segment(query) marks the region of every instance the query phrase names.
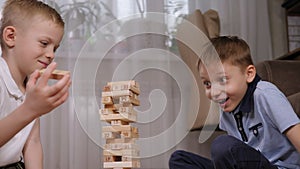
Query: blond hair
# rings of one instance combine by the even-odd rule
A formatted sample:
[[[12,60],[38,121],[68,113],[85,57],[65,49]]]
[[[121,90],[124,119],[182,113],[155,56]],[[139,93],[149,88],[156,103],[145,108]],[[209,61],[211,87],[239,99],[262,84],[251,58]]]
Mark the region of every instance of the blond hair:
[[[30,23],[30,19],[33,19],[36,15],[43,17],[43,19],[52,21],[56,24],[64,28],[64,22],[60,15],[56,10],[44,3],[40,1],[36,0],[7,0],[4,5],[3,9],[2,14],[0,29],[0,41],[2,49],[4,47],[3,40],[3,32],[5,27],[10,26],[18,26],[25,23]]]

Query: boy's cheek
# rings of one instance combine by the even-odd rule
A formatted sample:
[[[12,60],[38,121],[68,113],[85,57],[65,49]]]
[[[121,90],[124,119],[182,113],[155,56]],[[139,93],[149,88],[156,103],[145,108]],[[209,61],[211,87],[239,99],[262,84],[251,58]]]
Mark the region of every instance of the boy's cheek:
[[[205,90],[205,94],[208,99],[212,100],[210,92],[210,90],[206,89]]]

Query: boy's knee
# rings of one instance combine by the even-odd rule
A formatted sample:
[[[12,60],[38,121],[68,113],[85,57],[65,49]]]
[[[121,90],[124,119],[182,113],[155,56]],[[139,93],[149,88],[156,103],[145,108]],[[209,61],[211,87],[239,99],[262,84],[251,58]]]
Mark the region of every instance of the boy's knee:
[[[186,153],[185,151],[181,150],[175,150],[177,151],[173,152],[171,156],[169,161],[171,162],[172,161],[178,161],[178,159],[184,158],[184,157]]]
[[[172,169],[195,169],[212,168],[209,166],[212,166],[212,162],[211,161],[196,154],[189,152],[181,150],[176,150],[171,156],[169,162],[169,168]]]
[[[185,157],[184,158],[185,151],[181,150],[175,150],[177,151],[173,152],[169,160],[169,167],[170,169],[179,168],[175,166],[179,165],[178,164],[178,162],[182,161]]]
[[[231,150],[235,143],[235,138],[231,137],[233,136],[225,135],[220,135],[222,136],[218,136],[212,143],[211,151],[211,155],[214,160],[219,160],[223,158],[223,157],[227,157],[231,154]]]

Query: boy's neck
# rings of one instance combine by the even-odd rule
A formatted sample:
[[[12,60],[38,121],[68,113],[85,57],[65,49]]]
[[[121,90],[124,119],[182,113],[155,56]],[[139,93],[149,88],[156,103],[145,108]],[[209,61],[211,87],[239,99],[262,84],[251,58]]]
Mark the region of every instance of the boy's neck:
[[[254,92],[256,88],[257,84],[261,79],[258,74],[256,74],[254,79],[250,84],[249,82],[247,90],[243,98],[237,107],[231,112],[235,113],[237,109],[242,112],[249,113],[253,111],[254,102],[253,95]]]
[[[3,52],[2,56],[6,63],[9,69],[11,75],[16,84],[22,93],[25,93],[25,84],[26,76],[23,77],[21,74],[22,73],[18,73],[18,69],[17,71],[16,66],[13,66],[12,62],[14,62],[8,58],[11,58],[9,57],[5,54]]]

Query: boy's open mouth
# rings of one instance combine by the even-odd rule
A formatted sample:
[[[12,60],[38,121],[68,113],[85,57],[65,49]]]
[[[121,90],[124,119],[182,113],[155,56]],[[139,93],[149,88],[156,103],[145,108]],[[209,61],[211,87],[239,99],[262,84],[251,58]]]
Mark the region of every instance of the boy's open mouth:
[[[228,96],[227,98],[215,101],[222,107],[224,107],[226,102],[230,99],[229,98]]]

